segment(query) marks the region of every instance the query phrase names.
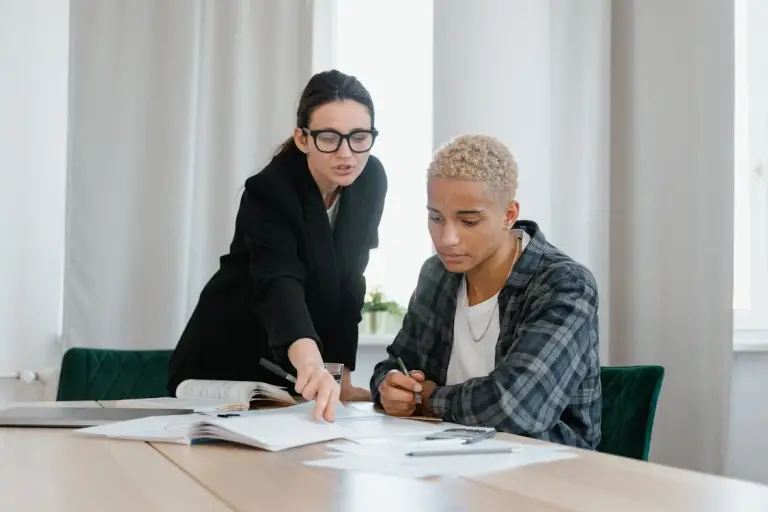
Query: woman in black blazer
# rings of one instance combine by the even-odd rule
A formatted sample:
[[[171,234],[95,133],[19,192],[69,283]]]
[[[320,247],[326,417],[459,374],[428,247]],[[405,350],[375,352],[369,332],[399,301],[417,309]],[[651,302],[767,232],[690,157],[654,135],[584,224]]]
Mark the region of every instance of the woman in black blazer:
[[[220,258],[220,268],[202,290],[199,301],[174,352],[169,369],[169,391],[174,397],[177,386],[186,379],[207,379],[269,382],[285,386],[286,382],[258,365],[261,358],[267,358],[298,378],[294,389],[308,400],[316,400],[315,417],[332,421],[337,400],[370,400],[369,391],[351,386],[349,372],[355,369],[358,333],[366,286],[364,275],[371,249],[378,246],[377,234],[388,183],[381,163],[369,153],[378,133],[374,127],[374,107],[369,93],[357,79],[334,70],[312,76],[301,96],[294,133],[262,171],[247,180],[241,200],[229,253]],[[340,386],[325,369],[324,362],[342,363],[345,368]]]

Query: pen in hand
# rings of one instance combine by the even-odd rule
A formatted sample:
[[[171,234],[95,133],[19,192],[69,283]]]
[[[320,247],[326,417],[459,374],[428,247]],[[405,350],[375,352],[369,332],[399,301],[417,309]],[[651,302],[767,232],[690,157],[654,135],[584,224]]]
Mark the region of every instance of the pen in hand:
[[[402,358],[398,357],[397,360],[398,363],[402,372],[407,376],[409,376],[409,372],[402,359]],[[422,404],[422,397],[420,393],[415,393],[415,398],[416,404]]]

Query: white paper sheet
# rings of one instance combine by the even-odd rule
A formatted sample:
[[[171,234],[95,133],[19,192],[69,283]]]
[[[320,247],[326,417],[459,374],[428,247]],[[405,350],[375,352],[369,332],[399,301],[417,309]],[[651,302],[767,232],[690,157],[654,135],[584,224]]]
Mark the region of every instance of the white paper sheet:
[[[362,440],[370,438],[388,438],[404,436],[425,436],[432,432],[444,430],[452,426],[451,424],[441,423],[431,423],[393,417],[387,416],[366,420],[354,421],[354,424],[347,422],[346,424],[352,432],[345,438],[352,441]]]
[[[509,454],[465,455],[422,457],[413,457],[405,456],[403,446],[398,451],[384,445],[334,444],[330,452],[342,454],[331,458],[304,462],[308,466],[367,472],[409,478],[422,478],[436,476],[464,476],[490,473],[508,470],[528,465],[558,461],[577,457],[576,454],[560,447],[531,445],[524,445],[520,451]],[[491,440],[495,446],[504,441]]]
[[[189,439],[184,435],[190,425],[201,420],[204,416],[193,414],[154,416],[84,428],[73,431],[77,435],[126,439],[188,443]]]
[[[310,401],[295,405],[284,407],[243,411],[235,411],[242,416],[258,416],[280,414],[296,414],[303,415],[310,418],[315,406],[315,401]],[[336,421],[350,419],[362,419],[377,418],[382,416],[382,414],[370,411],[366,411],[340,404],[336,409]],[[211,411],[211,414],[220,414],[222,411]]]
[[[461,439],[445,440],[420,440],[401,442],[395,441],[377,444],[360,444],[353,442],[339,442],[326,445],[330,453],[336,453],[369,457],[374,457],[410,461],[414,459],[405,455],[408,453],[427,449],[448,450],[471,452],[477,449],[504,449],[521,450],[525,447],[521,444],[495,439],[491,439],[472,444],[465,444]],[[441,460],[451,456],[439,456]]]
[[[254,440],[263,448],[272,451],[277,451],[331,440],[342,439],[349,433],[349,429],[337,423],[330,423],[322,421],[316,421],[303,415],[291,414],[274,414],[270,415],[236,417],[234,418],[210,418],[208,423],[242,438]]]

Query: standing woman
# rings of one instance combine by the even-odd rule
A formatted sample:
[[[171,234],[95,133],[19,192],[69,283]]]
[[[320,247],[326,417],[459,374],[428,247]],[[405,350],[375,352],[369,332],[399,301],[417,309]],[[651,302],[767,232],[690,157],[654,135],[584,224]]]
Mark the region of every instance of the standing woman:
[[[264,169],[245,182],[229,253],[220,258],[220,268],[202,290],[198,303],[180,339],[170,363],[168,388],[173,397],[178,384],[187,379],[207,379],[269,382],[285,386],[286,382],[258,365],[261,358],[271,360],[298,378],[294,389],[306,399],[316,401],[315,417],[333,421],[338,400],[370,400],[369,390],[352,387],[349,373],[355,368],[358,332],[366,287],[364,275],[371,249],[378,246],[377,234],[387,188],[386,174],[379,160],[369,155],[377,135],[374,123],[374,106],[369,93],[357,79],[334,70],[313,75],[301,95],[294,132]],[[324,368],[324,362],[344,364],[344,370],[340,386]]]

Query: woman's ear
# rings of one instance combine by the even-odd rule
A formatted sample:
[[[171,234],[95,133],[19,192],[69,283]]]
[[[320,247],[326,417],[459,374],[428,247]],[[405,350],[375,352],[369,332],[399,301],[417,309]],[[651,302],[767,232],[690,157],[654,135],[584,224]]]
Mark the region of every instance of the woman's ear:
[[[305,133],[303,129],[297,127],[294,131],[294,141],[299,150],[306,154],[309,152],[308,143],[309,139],[309,135]]]

